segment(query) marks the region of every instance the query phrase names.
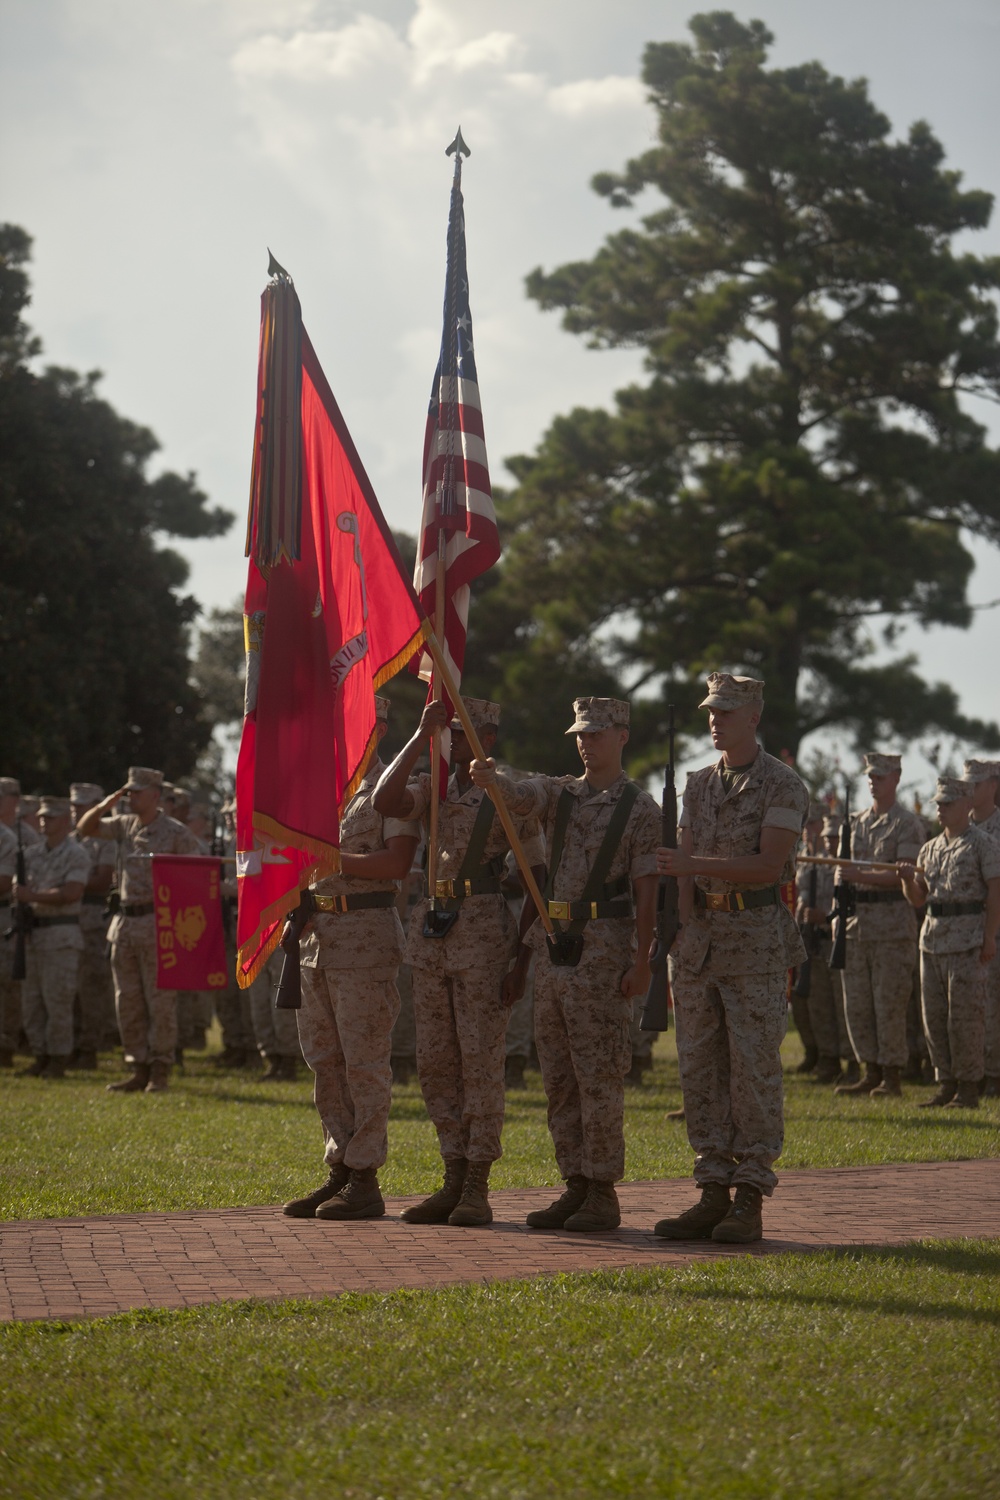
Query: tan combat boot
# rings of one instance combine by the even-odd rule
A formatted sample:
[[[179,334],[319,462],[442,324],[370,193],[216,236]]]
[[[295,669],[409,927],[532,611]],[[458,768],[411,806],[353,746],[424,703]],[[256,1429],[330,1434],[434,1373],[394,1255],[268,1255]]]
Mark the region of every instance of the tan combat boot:
[[[447,1220],[449,1225],[459,1227],[482,1227],[492,1223],[493,1215],[488,1199],[488,1182],[492,1161],[468,1161],[461,1198]]]
[[[950,1103],[955,1097],[957,1086],[955,1079],[940,1079],[938,1090],[930,1099],[920,1101],[917,1107],[922,1109],[942,1107]]]
[[[729,1188],[725,1184],[709,1183],[703,1185],[700,1201],[676,1217],[663,1219],[655,1224],[653,1233],[658,1237],[673,1240],[697,1240],[710,1238],[715,1227],[728,1214],[731,1204]]]
[[[111,1092],[129,1093],[145,1090],[149,1081],[150,1075],[149,1064],[137,1063],[132,1065],[133,1071],[130,1076],[123,1080],[106,1086],[106,1091]]]
[[[361,1169],[349,1169],[349,1178],[345,1186],[327,1201],[316,1207],[315,1218],[325,1220],[356,1220],[382,1217],[385,1213],[385,1204],[377,1180],[377,1168],[372,1167]]]
[[[562,1229],[570,1216],[574,1214],[582,1207],[587,1194],[588,1180],[581,1175],[570,1175],[566,1180],[566,1188],[562,1195],[546,1209],[541,1209],[530,1212],[526,1218],[526,1224],[530,1227],[538,1229]]]
[[[284,1215],[299,1218],[315,1218],[318,1207],[331,1199],[345,1187],[349,1178],[349,1169],[341,1162],[334,1164],[331,1168],[328,1179],[323,1185],[304,1197],[292,1200],[284,1204],[282,1211]]]
[[[444,1158],[445,1173],[443,1185],[439,1190],[423,1201],[404,1210],[400,1216],[407,1222],[418,1224],[447,1224],[451,1212],[456,1208],[461,1197],[466,1175],[467,1164],[464,1158]]]
[[[580,1209],[565,1220],[563,1229],[573,1232],[600,1232],[618,1228],[621,1222],[620,1207],[613,1184],[589,1180],[585,1199]]]
[[[762,1191],[756,1187],[745,1183],[739,1183],[736,1187],[733,1203],[728,1213],[713,1229],[711,1235],[712,1242],[731,1243],[748,1243],[760,1240],[762,1236]]]
[[[171,1067],[169,1063],[161,1061],[155,1061],[150,1064],[149,1079],[145,1088],[145,1092],[153,1093],[166,1091],[169,1086]]]
[[[882,1070],[883,1074],[881,1082],[871,1090],[870,1097],[876,1098],[895,1097],[901,1097],[903,1093],[901,1079],[902,1068],[887,1066]]]
[[[957,1082],[955,1096],[951,1099],[946,1107],[953,1108],[963,1108],[974,1109],[979,1107],[979,1099],[978,1084],[973,1082]]]
[[[859,1080],[853,1083],[844,1082],[834,1089],[834,1093],[838,1095],[869,1095],[876,1087],[881,1085],[883,1074],[882,1068],[875,1063],[866,1061],[864,1074]]]

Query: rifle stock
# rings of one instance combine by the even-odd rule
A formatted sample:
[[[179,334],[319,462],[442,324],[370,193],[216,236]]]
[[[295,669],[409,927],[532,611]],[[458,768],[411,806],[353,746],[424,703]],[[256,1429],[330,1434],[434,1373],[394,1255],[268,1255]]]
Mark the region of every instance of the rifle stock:
[[[667,1031],[669,1022],[669,993],[668,956],[679,927],[679,906],[677,877],[665,876],[660,879],[657,897],[657,915],[656,942],[650,959],[651,979],[640,1021],[641,1030],[655,1032]],[[674,762],[674,706],[668,705],[668,763],[665,771],[663,795],[661,806],[661,844],[668,848],[677,848],[677,803]]]
[[[274,1002],[274,1009],[297,1009],[301,1007],[301,984],[300,941],[303,930],[317,909],[311,892],[306,890],[301,893],[298,907],[288,915],[280,941],[284,954],[281,972]]]

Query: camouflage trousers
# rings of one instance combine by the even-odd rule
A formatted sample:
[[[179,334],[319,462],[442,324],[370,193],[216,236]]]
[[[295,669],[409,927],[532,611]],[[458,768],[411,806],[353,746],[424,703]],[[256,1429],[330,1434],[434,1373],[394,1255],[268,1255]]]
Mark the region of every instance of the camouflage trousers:
[[[534,1043],[534,975],[536,959],[530,965],[523,995],[511,1008],[508,1017],[505,1039],[506,1055],[520,1057],[526,1061],[530,1060]]]
[[[906,1016],[916,958],[915,947],[910,939],[879,939],[870,941],[849,937],[846,949],[845,987],[847,1022],[854,1052],[859,1061],[884,1067],[905,1067],[908,1059],[906,1031]]]
[[[502,1156],[501,1137],[505,1106],[505,1036],[508,1014],[500,999],[501,981],[510,961],[504,952],[501,965],[495,963],[447,972],[415,965],[411,968],[416,1032],[417,1071],[425,1104],[438,1135],[441,1156],[491,1162]]]
[[[986,973],[977,948],[955,953],[943,954],[920,952],[922,1001],[924,1026],[937,1080],[978,1083],[983,1074],[986,1001]]]
[[[985,982],[985,1036],[984,1073],[991,1078],[1000,1078],[1000,954],[986,967]]]
[[[126,1062],[131,1064],[174,1063],[177,1044],[176,991],[157,988],[157,955],[155,919],[150,915],[138,917],[118,917],[111,959],[117,1018]]]
[[[694,1178],[699,1185],[748,1183],[770,1196],[778,1180],[772,1168],[783,1147],[783,1087],[780,1047],[787,1025],[787,975],[785,969],[749,975],[698,974],[676,961],[671,966],[679,1064],[688,1139],[695,1153]]]
[[[0,1050],[14,1052],[17,1047],[21,1029],[21,1000],[22,982],[11,979],[11,965],[13,957],[13,939],[6,943],[0,943]],[[0,912],[0,925],[5,931],[9,923],[10,908],[8,903]]]
[[[807,1002],[811,1029],[819,1056],[827,1058],[848,1058],[852,1057],[840,995],[835,992],[834,983],[836,977],[838,992],[840,976],[832,974],[828,966],[832,941],[820,937],[816,944],[810,967],[810,988]]]
[[[30,938],[26,948],[26,974],[22,995],[23,1022],[30,1050],[36,1056],[69,1057],[73,1050],[73,1008],[81,950],[74,948],[39,949]]]
[[[77,1013],[76,1046],[81,1051],[95,1052],[117,1044],[117,1027],[112,976],[104,927],[83,932],[84,946],[81,953],[77,984]]]
[[[623,1177],[625,1165],[624,1114],[624,1078],[630,1067],[632,1001],[621,996],[620,984],[625,968],[618,955],[596,955],[588,962],[587,951],[577,968],[552,966],[544,952],[536,957],[535,1002],[535,1038],[546,1096],[548,1124],[561,1177],[580,1175],[599,1182],[612,1183]]]
[[[276,1010],[273,1001],[280,977],[284,954],[279,946],[249,988],[253,1027],[257,1048],[263,1057],[291,1057],[297,1060],[302,1057],[296,1011],[287,1009]]]
[[[234,949],[227,945],[227,988],[216,995],[215,1008],[220,1024],[224,1048],[247,1051],[255,1047],[250,990],[240,988],[236,979],[236,958]]]
[[[414,1014],[412,980],[410,965],[403,963],[400,968],[396,981],[400,1004],[398,1016],[392,1032],[391,1053],[393,1057],[411,1059],[416,1057],[416,1032]]]
[[[322,1123],[325,1145],[324,1159],[331,1167],[339,1162],[357,1170],[381,1166],[387,1158],[387,1127],[391,1101],[390,1037],[399,1005],[394,967],[361,969],[301,968],[302,1007],[296,1012],[302,1055],[315,1076],[314,1101]]]

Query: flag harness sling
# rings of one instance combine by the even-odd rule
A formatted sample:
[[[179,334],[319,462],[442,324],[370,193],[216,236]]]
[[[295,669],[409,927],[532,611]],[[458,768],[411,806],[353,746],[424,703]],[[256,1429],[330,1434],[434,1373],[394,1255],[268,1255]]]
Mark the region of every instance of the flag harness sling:
[[[557,806],[553,834],[552,863],[544,894],[549,906],[549,914],[559,920],[569,920],[569,926],[547,939],[549,957],[554,966],[576,967],[582,955],[584,930],[589,919],[604,917],[629,917],[633,910],[628,896],[629,877],[625,875],[606,885],[607,876],[619,847],[633,806],[639,794],[639,786],[628,781],[614,809],[582,894],[578,900],[562,903],[554,901],[554,888],[575,798],[568,788],[563,789]]]
[[[499,877],[503,861],[498,857],[483,864],[482,858],[496,815],[496,807],[485,794],[477,812],[468,846],[457,876],[447,881],[435,881],[435,891],[428,891],[438,902],[436,908],[426,911],[422,932],[425,938],[444,938],[455,924],[466,895],[500,892]],[[439,898],[438,887],[450,885],[452,891]]]

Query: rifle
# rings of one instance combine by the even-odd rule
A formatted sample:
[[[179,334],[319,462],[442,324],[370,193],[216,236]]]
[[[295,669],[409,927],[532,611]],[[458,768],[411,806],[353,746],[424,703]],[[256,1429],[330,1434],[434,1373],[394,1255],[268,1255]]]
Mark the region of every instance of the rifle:
[[[832,918],[833,940],[829,962],[830,970],[844,970],[846,963],[847,920],[855,913],[855,886],[846,881],[834,886]],[[849,783],[845,788],[844,818],[841,826],[838,859],[843,862],[851,862],[850,791]]]
[[[299,905],[288,915],[280,941],[284,956],[274,1003],[274,1009],[299,1009],[301,1004],[300,940],[304,928],[317,910],[312,892],[307,889],[300,894]]]
[[[809,999],[811,987],[811,967],[819,946],[819,935],[816,925],[812,922],[803,922],[800,929],[807,955],[805,961],[799,966],[793,989],[796,998]],[[814,910],[817,900],[818,871],[814,863],[809,870],[806,901],[809,908]]]
[[[668,955],[679,928],[678,882],[676,876],[663,876],[658,885],[656,941],[650,960],[651,979],[640,1021],[641,1030],[659,1032],[668,1030]],[[661,844],[668,848],[677,848],[677,803],[674,762],[674,705],[668,705],[668,763],[665,770],[661,812]]]
[[[23,981],[26,976],[26,940],[34,922],[34,914],[30,906],[12,899],[11,910],[11,924],[4,934],[4,941],[15,940],[11,966],[11,978],[13,982]],[[16,884],[21,887],[27,885],[21,818],[17,818]]]

